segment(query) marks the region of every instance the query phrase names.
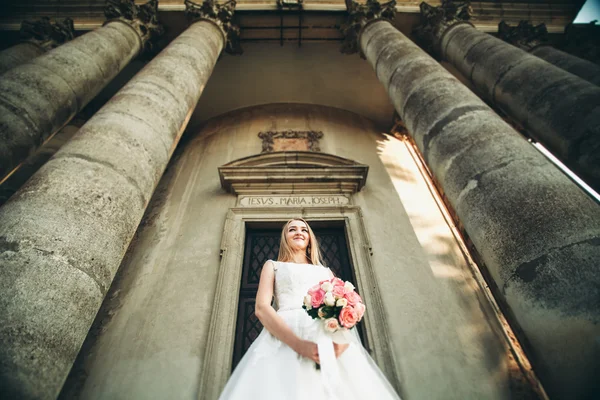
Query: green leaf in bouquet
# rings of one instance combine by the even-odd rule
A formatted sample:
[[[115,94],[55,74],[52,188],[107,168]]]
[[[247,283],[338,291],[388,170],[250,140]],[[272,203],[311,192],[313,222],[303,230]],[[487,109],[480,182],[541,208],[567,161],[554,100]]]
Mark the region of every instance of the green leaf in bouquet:
[[[322,317],[323,318],[325,319],[333,317],[335,313],[335,307],[331,306],[325,306],[320,308]]]

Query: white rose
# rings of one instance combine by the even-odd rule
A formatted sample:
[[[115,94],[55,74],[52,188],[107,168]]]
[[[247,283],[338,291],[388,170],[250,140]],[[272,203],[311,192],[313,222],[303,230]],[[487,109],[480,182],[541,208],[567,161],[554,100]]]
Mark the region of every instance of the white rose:
[[[336,305],[338,307],[343,307],[347,306],[348,303],[346,299],[345,298],[341,298],[337,300]]]
[[[312,309],[312,299],[310,295],[306,295],[304,298],[304,304],[308,310]]]
[[[337,331],[339,328],[340,327],[338,322],[336,318],[330,318],[324,321],[324,326],[325,330],[332,333]]]
[[[321,286],[321,289],[325,291],[325,292],[329,292],[333,290],[333,284],[331,282],[327,281],[328,282],[324,282]]]
[[[349,292],[354,290],[355,288],[355,287],[351,282],[347,281],[346,281],[344,285],[344,287],[345,291]]]
[[[334,295],[330,292],[327,292],[325,295],[324,300],[325,305],[329,306],[333,306],[337,303],[336,302]]]

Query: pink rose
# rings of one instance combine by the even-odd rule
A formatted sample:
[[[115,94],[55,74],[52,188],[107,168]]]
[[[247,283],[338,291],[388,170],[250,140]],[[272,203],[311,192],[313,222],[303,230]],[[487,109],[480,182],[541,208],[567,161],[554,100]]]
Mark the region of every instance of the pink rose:
[[[318,292],[318,291],[322,290],[320,286],[320,284],[318,284],[313,286],[308,290],[308,294],[311,295],[314,293]]]
[[[336,318],[329,318],[324,321],[325,329],[325,330],[332,333],[336,331],[340,328],[339,324]]]
[[[308,290],[308,294],[310,294],[317,291],[321,289],[320,286],[322,284],[317,284],[313,286]]]
[[[358,321],[360,321],[364,315],[366,308],[366,307],[363,303],[359,302],[354,307],[354,308],[358,315]]]
[[[343,287],[345,284],[346,283],[342,280],[336,277],[335,277],[331,279],[331,283],[335,286],[339,286]]]
[[[352,291],[344,294],[344,298],[348,301],[348,305],[353,306],[354,306],[358,303],[362,303],[362,299],[359,294],[353,291]]]
[[[340,312],[339,316],[339,320],[342,326],[349,329],[355,326],[359,319],[358,314],[353,307],[344,307]]]
[[[336,299],[339,298],[343,298],[345,294],[344,286],[343,285],[341,286],[338,285],[333,287],[332,293],[335,297]]]
[[[309,295],[311,296],[312,307],[316,308],[320,307],[324,300],[325,295],[325,291],[321,289],[319,289],[313,292],[309,291]]]

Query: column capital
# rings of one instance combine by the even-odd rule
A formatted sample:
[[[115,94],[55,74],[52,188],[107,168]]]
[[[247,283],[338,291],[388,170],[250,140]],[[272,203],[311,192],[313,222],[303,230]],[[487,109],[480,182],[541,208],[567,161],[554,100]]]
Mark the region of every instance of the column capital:
[[[231,54],[242,54],[243,52],[240,43],[240,28],[232,22],[236,5],[236,0],[230,0],[221,4],[217,3],[216,0],[204,0],[200,5],[190,0],[185,0],[184,3],[186,7],[185,13],[192,22],[203,19],[208,20],[216,24],[222,31],[226,42],[225,51]]]
[[[436,7],[432,6],[425,2],[420,3],[420,8],[421,22],[413,31],[415,38],[424,50],[431,54],[435,54],[435,48],[440,42],[442,37],[449,27],[463,23],[468,23],[472,15],[472,10],[469,1],[442,0],[441,5]]]
[[[36,21],[23,21],[20,30],[20,35],[23,40],[31,42],[39,46],[47,51],[57,47],[62,44],[74,38],[74,26],[72,18],[66,18],[62,21],[51,22],[50,18],[46,17],[43,17]]]
[[[150,0],[146,3],[141,5],[136,5],[133,0],[108,0],[104,12],[108,22],[117,20],[125,22],[133,28],[138,34],[142,43],[142,47],[148,50],[152,48],[154,39],[160,36],[164,33],[164,27],[158,22],[158,0]]]
[[[498,26],[498,37],[508,43],[509,43],[526,51],[530,51],[534,48],[547,43],[547,29],[544,23],[535,26],[528,21],[522,21],[516,26],[512,26],[512,27],[502,20]]]
[[[348,17],[346,21],[340,28],[344,36],[344,40],[341,51],[342,53],[349,54],[360,52],[360,47],[358,42],[361,30],[370,22],[378,20],[387,20],[392,21],[395,17],[396,9],[395,11],[396,1],[392,0],[384,3],[381,3],[376,0],[369,0],[365,3],[358,3],[352,0],[345,0]]]

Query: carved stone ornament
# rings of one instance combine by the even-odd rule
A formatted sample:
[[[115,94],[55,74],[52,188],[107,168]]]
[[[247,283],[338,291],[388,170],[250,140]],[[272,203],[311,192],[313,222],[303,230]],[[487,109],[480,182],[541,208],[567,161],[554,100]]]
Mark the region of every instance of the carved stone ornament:
[[[273,152],[276,140],[286,139],[293,140],[306,140],[306,151],[316,152],[320,152],[319,141],[323,136],[322,131],[301,131],[287,130],[285,131],[275,131],[259,132],[258,137],[262,139],[262,152]],[[278,151],[282,149],[274,149]]]
[[[20,30],[20,35],[23,40],[27,40],[40,46],[47,50],[53,49],[66,42],[74,38],[74,26],[72,18],[66,18],[62,21],[57,21],[53,23],[51,21],[48,17],[42,17],[40,20],[32,22],[28,21],[23,21]]]
[[[437,47],[444,32],[449,28],[460,23],[468,23],[472,15],[472,10],[470,6],[470,2],[464,1],[442,0],[441,6],[434,7],[424,2],[420,4],[421,23],[413,30],[413,34],[418,44],[430,54],[436,54]]]
[[[303,5],[303,0],[277,0],[277,5],[279,9],[295,9],[293,8],[301,9]]]
[[[185,13],[192,22],[199,19],[207,19],[213,21],[223,30],[227,42],[224,50],[230,54],[242,54],[243,52],[240,43],[240,28],[232,23],[233,18],[236,5],[236,0],[230,0],[222,4],[218,4],[215,0],[204,0],[200,5],[189,0],[185,0],[186,9]]]
[[[341,52],[347,54],[360,53],[360,46],[358,42],[360,31],[370,21],[382,19],[392,21],[395,17],[395,12],[396,1],[394,0],[384,3],[380,3],[375,0],[368,0],[365,4],[356,2],[351,0],[345,0],[348,14],[348,17],[345,23],[341,25],[340,29],[345,38],[342,47]]]
[[[538,46],[546,43],[548,39],[548,34],[546,26],[544,23],[534,26],[528,21],[522,21],[516,26],[511,27],[503,21],[501,21],[498,26],[498,37],[503,40],[526,51],[529,51]]]
[[[151,50],[156,39],[164,33],[164,27],[158,21],[158,0],[151,0],[146,3],[139,6],[135,4],[133,0],[107,0],[105,11],[105,15],[108,21],[119,20],[126,22],[135,29],[138,33],[142,42],[147,50]]]

